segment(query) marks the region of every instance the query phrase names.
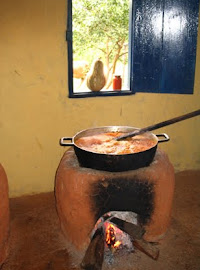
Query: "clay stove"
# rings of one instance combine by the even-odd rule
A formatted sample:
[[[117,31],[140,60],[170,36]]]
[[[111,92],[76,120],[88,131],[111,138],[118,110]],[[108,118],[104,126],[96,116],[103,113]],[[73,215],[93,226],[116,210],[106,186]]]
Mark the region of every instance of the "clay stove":
[[[158,149],[152,163],[147,167],[129,171],[121,172],[114,172],[100,171],[88,168],[81,167],[79,164],[73,149],[71,148],[65,152],[60,162],[56,175],[55,190],[58,214],[60,219],[61,227],[66,238],[66,244],[69,251],[73,255],[74,263],[80,265],[96,233],[99,236],[102,232],[102,228],[105,237],[105,227],[116,222],[117,222],[118,228],[123,229],[120,224],[128,222],[132,227],[139,224],[140,234],[143,230],[141,240],[146,242],[158,242],[165,234],[170,222],[171,211],[174,188],[174,169],[165,152]],[[124,212],[126,217],[128,212],[134,215],[131,221],[119,216]],[[126,244],[129,240],[125,230]],[[102,223],[100,228],[98,223]],[[131,251],[131,246],[127,249]],[[108,221],[104,220],[105,216]]]

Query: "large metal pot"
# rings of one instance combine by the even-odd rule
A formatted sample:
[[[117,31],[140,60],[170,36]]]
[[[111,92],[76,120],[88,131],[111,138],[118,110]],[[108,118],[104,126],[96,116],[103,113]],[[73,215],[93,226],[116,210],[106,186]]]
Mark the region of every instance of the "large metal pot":
[[[157,135],[149,132],[150,139],[153,139],[155,143],[154,146],[144,151],[136,153],[118,155],[112,154],[108,154],[96,153],[89,151],[83,149],[77,145],[76,146],[76,141],[80,138],[95,135],[102,133],[113,132],[121,132],[126,133],[131,132],[139,128],[124,126],[106,126],[102,127],[93,128],[85,130],[79,132],[73,137],[64,137],[60,139],[60,145],[65,146],[73,146],[80,165],[84,167],[100,170],[114,172],[124,171],[137,169],[139,168],[148,166],[153,160],[155,155],[158,143],[165,142],[169,140],[169,136],[164,133]],[[157,138],[159,137],[164,137],[161,139]]]

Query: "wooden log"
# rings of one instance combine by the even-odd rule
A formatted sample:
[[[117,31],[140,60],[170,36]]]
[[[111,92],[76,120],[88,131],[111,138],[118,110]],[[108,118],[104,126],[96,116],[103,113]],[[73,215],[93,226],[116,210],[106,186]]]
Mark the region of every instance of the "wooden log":
[[[146,240],[140,239],[136,239],[132,241],[133,244],[136,248],[150,257],[155,260],[157,260],[159,256],[159,250],[154,244],[144,241]]]
[[[155,260],[157,260],[159,256],[159,249],[153,244],[145,241],[142,237],[144,235],[145,231],[141,226],[133,224],[115,217],[111,219],[110,222],[114,223],[117,227],[131,236],[132,240],[133,246],[150,257]]]
[[[133,239],[141,239],[145,232],[144,227],[143,229],[140,225],[136,225],[132,223],[126,221],[115,217],[114,217],[109,220],[109,221],[113,223],[121,230],[125,232],[130,235]]]
[[[81,264],[81,268],[87,270],[101,270],[102,268],[103,261],[104,257],[104,234],[103,227],[99,228],[98,228],[92,238]]]

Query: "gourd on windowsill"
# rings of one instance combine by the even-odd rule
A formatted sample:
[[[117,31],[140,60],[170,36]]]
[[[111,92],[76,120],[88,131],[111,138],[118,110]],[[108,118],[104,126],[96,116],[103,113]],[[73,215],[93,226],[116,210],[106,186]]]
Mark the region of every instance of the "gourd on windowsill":
[[[92,91],[99,91],[105,86],[106,82],[106,78],[104,74],[104,66],[103,62],[99,59],[93,62],[91,69],[88,73],[87,78],[87,87]]]

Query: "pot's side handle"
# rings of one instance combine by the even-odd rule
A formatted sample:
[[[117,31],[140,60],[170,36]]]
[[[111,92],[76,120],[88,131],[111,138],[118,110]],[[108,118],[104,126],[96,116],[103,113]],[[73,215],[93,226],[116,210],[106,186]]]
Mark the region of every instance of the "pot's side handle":
[[[170,139],[170,138],[166,133],[163,133],[155,135],[158,137],[165,137],[162,139],[158,139],[158,143],[165,142],[169,141]]]
[[[60,139],[60,145],[63,146],[74,146],[74,142],[73,144],[72,139],[71,137],[64,137]],[[70,143],[68,142],[68,143],[64,141],[68,141],[69,140],[72,142]]]

